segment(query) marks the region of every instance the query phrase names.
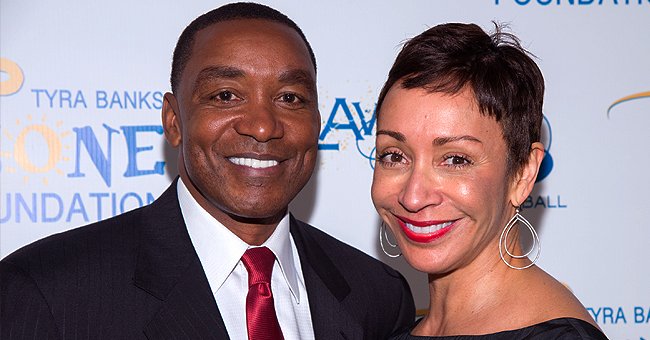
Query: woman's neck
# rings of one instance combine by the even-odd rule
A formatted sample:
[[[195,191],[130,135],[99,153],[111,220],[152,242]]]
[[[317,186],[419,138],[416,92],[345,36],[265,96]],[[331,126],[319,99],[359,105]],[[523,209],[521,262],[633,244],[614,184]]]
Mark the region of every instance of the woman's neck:
[[[484,260],[476,259],[469,265],[444,275],[429,275],[430,306],[428,315],[418,325],[412,333],[416,335],[449,335],[472,334],[487,334],[496,332],[508,327],[502,311],[507,310],[513,299],[517,296],[516,287],[520,287],[525,278],[533,268],[524,271],[514,270],[506,266],[498,256],[487,256]]]

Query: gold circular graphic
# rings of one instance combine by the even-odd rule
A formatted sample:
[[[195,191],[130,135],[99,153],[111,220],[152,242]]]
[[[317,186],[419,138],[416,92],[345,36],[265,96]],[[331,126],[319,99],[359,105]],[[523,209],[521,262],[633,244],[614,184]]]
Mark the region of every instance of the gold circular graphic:
[[[24,80],[24,76],[22,71],[18,65],[14,62],[8,59],[4,58],[0,58],[0,72],[8,74],[8,79],[0,82],[0,95],[10,95],[17,92],[21,87]]]
[[[35,173],[43,173],[52,169],[61,158],[61,142],[55,132],[45,125],[32,125],[27,127],[19,134],[14,147],[14,157],[19,166],[28,172]],[[48,149],[48,158],[46,164],[39,166],[33,163],[28,155],[25,138],[31,133],[35,133],[40,134],[42,138],[46,141]]]

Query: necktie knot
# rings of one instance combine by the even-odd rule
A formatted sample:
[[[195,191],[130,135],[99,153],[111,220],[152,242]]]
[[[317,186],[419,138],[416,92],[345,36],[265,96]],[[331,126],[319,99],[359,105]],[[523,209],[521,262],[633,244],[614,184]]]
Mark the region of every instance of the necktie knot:
[[[269,248],[265,247],[258,247],[256,248],[251,248],[247,250],[242,257],[242,261],[248,272],[248,281],[249,287],[256,284],[263,283],[271,283],[271,276],[275,260],[275,256]]]

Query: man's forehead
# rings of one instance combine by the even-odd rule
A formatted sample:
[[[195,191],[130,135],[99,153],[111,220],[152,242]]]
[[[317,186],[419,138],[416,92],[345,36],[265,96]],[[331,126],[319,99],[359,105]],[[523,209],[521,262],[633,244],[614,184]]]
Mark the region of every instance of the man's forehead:
[[[219,73],[236,73],[234,69],[238,68],[245,73],[248,69],[252,70],[256,67],[268,66],[272,64],[282,69],[278,71],[286,72],[291,69],[305,69],[315,77],[315,72],[308,48],[297,32],[292,28],[283,24],[268,20],[252,19],[236,19],[216,23],[197,32],[193,44],[187,65],[194,69],[195,75],[205,67],[218,67]]]
[[[196,44],[198,40],[212,40],[221,38],[225,41],[232,42],[237,36],[246,35],[258,36],[271,34],[275,37],[279,38],[295,40],[307,50],[306,44],[303,40],[298,32],[293,28],[281,22],[265,19],[259,19],[242,18],[238,19],[230,19],[214,23],[202,29],[197,32],[194,39],[196,48]]]
[[[280,53],[284,53],[294,56],[298,56],[306,58],[311,66],[315,68],[307,45],[296,30],[284,24],[268,20],[254,19],[239,19],[215,23],[197,32],[193,40],[190,59],[195,55],[227,55],[236,51],[240,53],[248,53],[252,55],[262,53],[266,50],[276,50]]]

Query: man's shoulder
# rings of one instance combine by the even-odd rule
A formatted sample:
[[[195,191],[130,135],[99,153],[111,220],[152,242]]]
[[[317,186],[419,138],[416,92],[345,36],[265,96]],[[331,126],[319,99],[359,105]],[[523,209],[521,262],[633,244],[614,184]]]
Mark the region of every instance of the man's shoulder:
[[[157,308],[158,299],[134,284],[140,249],[144,243],[141,239],[145,224],[149,224],[151,229],[155,230],[156,225],[151,225],[150,217],[154,214],[143,207],[114,217],[43,238],[15,251],[0,262],[0,308],[10,312],[0,313],[0,322],[35,328],[34,324],[48,323],[47,332],[55,332],[68,328],[82,330],[91,338],[99,338],[102,333],[108,338],[134,338],[136,332],[141,331],[144,324],[150,317],[150,313]],[[103,318],[109,320],[115,325],[95,323]],[[104,306],[100,316],[98,306]],[[23,317],[32,313],[28,321]]]
[[[28,266],[36,261],[50,262],[54,265],[64,265],[69,262],[85,256],[89,259],[110,259],[113,255],[122,257],[134,248],[141,232],[141,227],[145,225],[155,223],[156,216],[161,212],[168,212],[173,210],[174,206],[178,207],[174,190],[168,189],[153,203],[106,219],[48,236],[33,242],[19,249],[2,259],[1,263],[23,266]],[[174,185],[169,187],[175,189]]]
[[[139,217],[143,208],[139,208],[113,217],[45,237],[20,248],[2,259],[1,263],[14,266],[26,271],[32,272],[36,268],[46,265],[53,271],[55,267],[68,268],[72,262],[78,262],[82,259],[92,260],[111,257],[113,253],[125,254],[134,248],[138,233],[137,229]]]

